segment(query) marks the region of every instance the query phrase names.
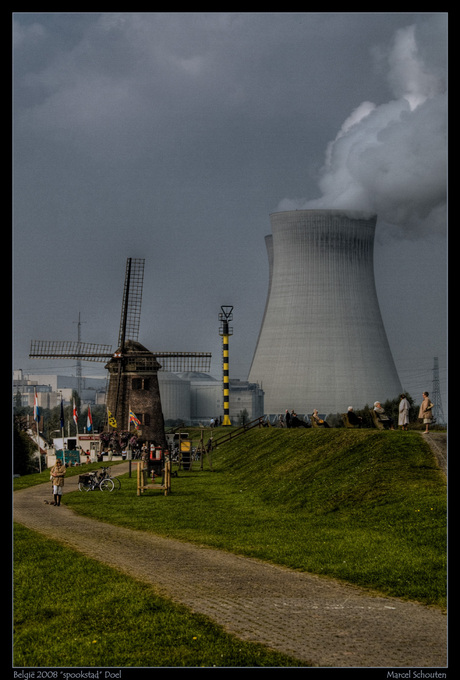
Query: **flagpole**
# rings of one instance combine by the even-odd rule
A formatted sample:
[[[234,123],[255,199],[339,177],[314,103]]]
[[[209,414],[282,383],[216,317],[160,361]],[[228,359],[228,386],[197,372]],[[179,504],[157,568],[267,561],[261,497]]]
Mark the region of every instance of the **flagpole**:
[[[64,409],[63,405],[62,392],[59,394],[61,395],[60,412],[60,419],[61,431],[62,443],[63,463],[65,467],[65,460],[64,439]]]
[[[38,455],[39,461],[39,470],[40,474],[42,472],[41,459],[40,443],[39,438],[39,424],[38,420],[36,424],[37,438]]]
[[[36,423],[37,446],[38,450],[39,470],[40,474],[42,470],[41,463],[41,456],[39,436],[39,429],[40,411],[38,405],[38,397],[37,392],[35,389],[34,402],[34,419]]]

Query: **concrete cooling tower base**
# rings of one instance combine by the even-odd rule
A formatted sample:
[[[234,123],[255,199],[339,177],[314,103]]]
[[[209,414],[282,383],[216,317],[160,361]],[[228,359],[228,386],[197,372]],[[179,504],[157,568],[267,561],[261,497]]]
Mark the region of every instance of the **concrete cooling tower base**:
[[[383,325],[374,281],[373,254],[376,217],[354,212],[319,210],[297,210],[271,214],[272,235],[266,237],[269,265],[269,288],[263,320],[249,376],[249,382],[258,382],[265,393],[265,413],[276,414],[292,408],[300,413],[311,413],[314,408],[325,414],[345,412],[349,404],[358,409],[377,400],[383,401],[399,396],[401,386]]]

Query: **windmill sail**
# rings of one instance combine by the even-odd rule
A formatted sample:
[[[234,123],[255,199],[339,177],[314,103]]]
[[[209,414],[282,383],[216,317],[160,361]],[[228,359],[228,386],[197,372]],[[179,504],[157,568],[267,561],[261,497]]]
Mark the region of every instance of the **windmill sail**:
[[[107,345],[74,341],[54,341],[36,340],[31,342],[31,346],[29,354],[29,358],[34,358],[47,359],[51,358],[70,359],[83,359],[89,361],[105,361],[112,356],[112,345]]]
[[[158,370],[178,373],[185,372],[200,372],[209,373],[211,366],[211,353],[201,352],[153,352],[162,367]]]
[[[118,346],[123,350],[124,346],[126,340],[138,341],[140,321],[143,286],[144,267],[145,259],[138,259],[128,258],[126,268],[122,307],[122,313],[119,334]]]

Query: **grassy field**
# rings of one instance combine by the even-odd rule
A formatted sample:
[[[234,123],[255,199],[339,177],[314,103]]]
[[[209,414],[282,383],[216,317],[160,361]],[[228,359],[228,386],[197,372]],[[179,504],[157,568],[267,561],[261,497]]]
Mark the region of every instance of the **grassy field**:
[[[100,563],[86,557],[19,525],[15,531],[14,666],[34,668],[157,667],[290,667],[307,665],[285,655],[270,651],[260,645],[244,642],[226,633],[207,619],[156,595],[152,588]]]
[[[381,593],[442,607],[446,605],[446,483],[425,441],[417,432],[385,432],[369,430],[288,430],[265,428],[251,431],[214,451],[210,461],[194,462],[190,471],[179,470],[172,480],[172,493],[165,497],[160,491],[148,491],[137,497],[135,473],[123,476],[121,490],[110,494],[96,492],[67,494],[63,502],[83,514],[111,523],[211,546],[301,570],[341,579]],[[260,651],[239,653],[239,642],[219,659],[192,655],[196,640],[189,639],[182,655],[186,662],[178,665],[293,665],[288,661],[266,662]],[[38,549],[25,542],[17,566],[16,580],[21,604],[15,610],[21,613],[28,600],[23,565],[32,560]],[[57,556],[58,578],[77,561],[61,547],[51,546]],[[103,566],[90,563],[72,577],[72,589],[76,589]],[[24,630],[40,614],[36,611],[19,624],[18,631],[22,654],[26,650]],[[43,596],[49,586],[49,578],[42,578],[38,585]],[[220,639],[222,632],[203,621],[212,636]],[[107,623],[103,628],[127,628],[124,618],[122,624]],[[90,633],[86,641],[92,651],[98,650],[97,643],[87,642],[97,634]],[[176,665],[177,658],[169,648],[171,662],[164,665]],[[97,582],[103,585],[108,577],[98,577]],[[153,598],[144,585],[140,591]],[[131,665],[143,665],[134,659]],[[256,663],[247,661],[251,654]],[[157,665],[152,657],[150,665]]]

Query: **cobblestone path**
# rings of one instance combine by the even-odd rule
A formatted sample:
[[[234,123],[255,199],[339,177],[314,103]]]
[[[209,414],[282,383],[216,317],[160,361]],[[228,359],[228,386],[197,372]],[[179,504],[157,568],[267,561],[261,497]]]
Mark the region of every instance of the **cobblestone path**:
[[[440,610],[391,598],[373,595],[361,589],[326,578],[298,572],[216,550],[110,525],[82,517],[63,505],[58,508],[44,503],[44,499],[50,497],[50,488],[48,484],[14,492],[14,520],[51,538],[56,539],[94,559],[99,560],[153,586],[157,593],[187,606],[190,610],[207,616],[241,639],[261,643],[318,667],[447,667],[447,617]],[[66,493],[76,490],[78,477],[66,479]],[[116,468],[122,474],[124,465]]]

